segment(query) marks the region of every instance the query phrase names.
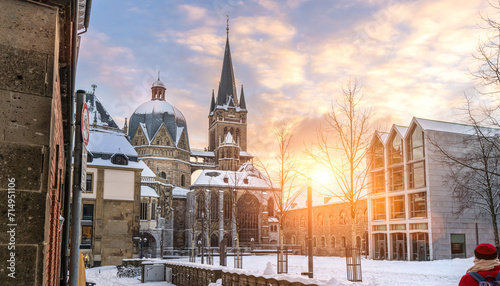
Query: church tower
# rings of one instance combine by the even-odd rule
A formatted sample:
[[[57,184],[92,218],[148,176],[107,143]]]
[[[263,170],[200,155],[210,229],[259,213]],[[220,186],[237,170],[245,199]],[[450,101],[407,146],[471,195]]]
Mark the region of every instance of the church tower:
[[[247,153],[247,110],[242,84],[239,100],[237,94],[228,36],[229,30],[227,26],[227,35],[221,77],[216,98],[213,89],[209,114],[209,144],[208,151],[213,151],[215,155],[216,164],[220,170],[236,170],[241,164],[250,160],[252,156]],[[229,159],[227,154],[231,154]],[[240,151],[236,152],[237,148]],[[228,140],[228,133],[230,135]]]

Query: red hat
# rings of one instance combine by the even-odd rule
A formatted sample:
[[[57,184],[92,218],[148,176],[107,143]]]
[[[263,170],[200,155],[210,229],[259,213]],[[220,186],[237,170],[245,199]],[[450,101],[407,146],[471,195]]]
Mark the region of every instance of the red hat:
[[[476,248],[474,252],[476,258],[480,259],[491,260],[498,258],[497,250],[495,246],[489,243],[480,243]]]

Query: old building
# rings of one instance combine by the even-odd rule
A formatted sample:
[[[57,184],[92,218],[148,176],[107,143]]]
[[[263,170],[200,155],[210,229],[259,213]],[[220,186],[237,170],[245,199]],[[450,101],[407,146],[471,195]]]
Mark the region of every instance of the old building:
[[[131,238],[139,236],[139,228],[140,210],[139,199],[141,192],[141,174],[143,167],[138,161],[138,155],[122,130],[117,125],[93,93],[87,93],[86,101],[89,107],[90,121],[91,122],[89,143],[87,147],[88,153],[86,181],[86,188],[82,196],[82,231],[81,252],[89,255],[91,265],[96,266],[121,264],[122,259],[138,257],[138,242]]]
[[[4,199],[0,200],[0,212],[6,216],[2,219],[7,220],[7,213],[15,214],[15,220],[9,221],[16,225],[8,226],[4,222],[0,227],[0,269],[0,281],[9,285],[58,285],[60,281],[62,232],[61,225],[70,220],[64,213],[69,206],[63,203],[67,195],[64,190],[69,184],[64,177],[69,171],[66,162],[70,160],[70,120],[73,86],[76,68],[77,48],[77,32],[85,30],[88,23],[90,8],[86,1],[34,1],[6,0],[1,2],[0,17],[0,103],[1,108],[0,117],[0,194]],[[77,10],[78,2],[81,6],[79,18],[73,15]],[[15,248],[8,249],[8,245],[15,242]],[[73,17],[78,20],[72,26]],[[7,262],[13,256],[15,261]],[[8,201],[8,194],[12,195]]]
[[[408,127],[394,125],[388,133],[375,133],[372,139],[367,161],[369,166],[370,180],[368,203],[369,215],[370,257],[374,259],[419,260],[447,259],[461,257],[471,257],[477,243],[494,241],[489,218],[473,212],[457,213],[460,203],[452,194],[452,188],[447,183],[450,177],[450,166],[443,163],[441,152],[436,146],[447,150],[453,154],[462,154],[470,151],[471,146],[464,144],[464,138],[474,134],[473,126],[415,118],[413,118]]]
[[[225,238],[229,247],[234,246],[237,235],[241,246],[250,246],[252,242],[256,244],[270,244],[269,223],[269,214],[274,212],[275,206],[273,202],[273,189],[270,181],[254,167],[249,163],[245,163],[236,171],[204,170],[191,187],[192,191],[188,195],[189,225],[186,229],[188,240],[188,247],[193,247],[193,243],[217,248],[221,240]]]
[[[355,225],[355,233],[356,241],[352,243],[353,236],[351,232],[351,227],[352,223],[350,216],[350,207],[345,203],[339,200],[330,200],[326,203],[317,204],[313,198],[312,216],[313,250],[313,255],[336,256],[345,256],[345,248],[350,245],[360,248],[361,253],[367,254],[368,233],[367,231],[368,217],[366,199],[361,200],[358,202]],[[305,198],[299,197],[291,210],[286,211],[283,228],[285,239],[285,244],[292,249],[294,253],[302,254],[306,254],[307,247],[308,212],[305,202]]]

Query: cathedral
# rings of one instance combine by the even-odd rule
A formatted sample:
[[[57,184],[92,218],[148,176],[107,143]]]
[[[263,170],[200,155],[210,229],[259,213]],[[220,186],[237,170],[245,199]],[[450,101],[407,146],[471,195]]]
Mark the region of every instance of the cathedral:
[[[213,90],[208,114],[209,126],[208,146],[203,151],[191,150],[186,120],[181,111],[167,102],[166,85],[159,79],[153,83],[151,89],[151,100],[142,104],[131,115],[126,132],[141,161],[155,174],[157,187],[149,186],[156,190],[160,199],[152,199],[157,205],[151,204],[152,196],[143,194],[141,198],[141,223],[141,237],[148,236],[150,241],[161,242],[161,253],[165,255],[184,254],[195,245],[216,248],[224,237],[229,247],[237,238],[243,243],[269,243],[268,221],[274,212],[271,182],[251,164],[253,156],[247,152],[247,117],[248,113],[242,84],[240,94],[238,98],[229,43],[229,28],[228,28],[220,82],[216,97]],[[161,223],[157,223],[153,229],[144,223],[152,218],[156,208],[161,209],[156,219],[167,218]],[[193,184],[191,181],[191,174],[197,170],[203,171]],[[166,229],[159,234],[157,229],[162,227]]]

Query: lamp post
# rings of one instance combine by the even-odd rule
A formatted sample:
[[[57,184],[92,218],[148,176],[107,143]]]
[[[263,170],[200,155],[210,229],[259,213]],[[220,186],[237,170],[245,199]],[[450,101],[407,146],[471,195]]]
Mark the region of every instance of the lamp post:
[[[308,274],[310,278],[313,278],[313,248],[312,227],[312,195],[311,178],[307,178],[307,199],[308,221]]]

